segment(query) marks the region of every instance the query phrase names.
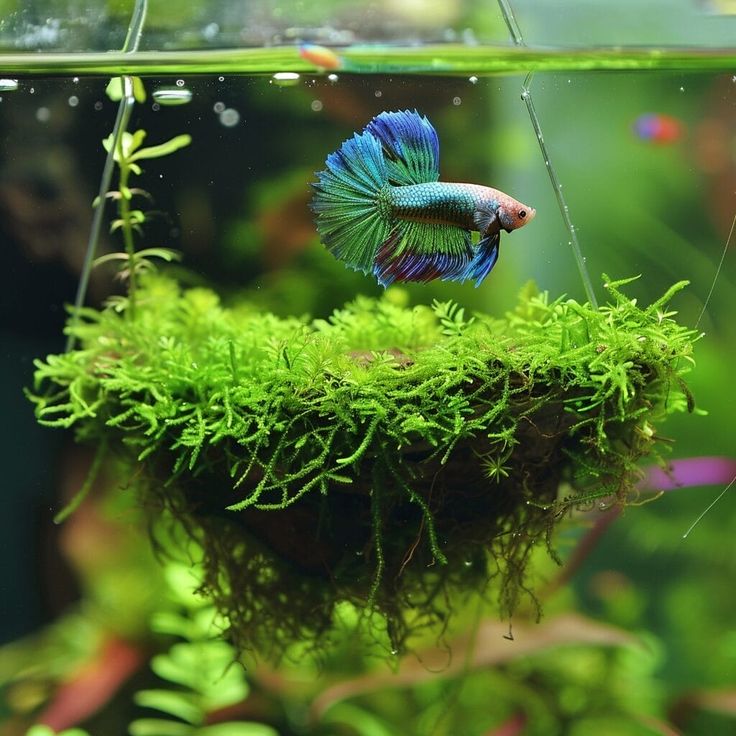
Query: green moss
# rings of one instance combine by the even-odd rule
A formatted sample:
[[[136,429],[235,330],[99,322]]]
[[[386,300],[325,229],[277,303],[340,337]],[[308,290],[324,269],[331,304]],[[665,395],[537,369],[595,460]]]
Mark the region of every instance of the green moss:
[[[380,300],[359,297],[327,320],[280,319],[247,306],[223,309],[214,293],[199,288],[183,292],[172,281],[152,276],[139,288],[134,318],[124,318],[125,299],[99,311],[84,308],[71,328],[80,348],[36,363],[34,399],[38,421],[51,426],[74,427],[80,440],[98,443],[122,456],[130,467],[120,484],[138,487],[142,501],[156,519],[164,508],[204,550],[205,590],[228,618],[235,643],[277,653],[294,641],[318,642],[329,630],[336,601],[350,601],[366,612],[366,621],[384,621],[393,648],[402,647],[409,632],[428,625],[441,626],[451,610],[450,593],[484,588],[497,598],[500,615],[510,615],[530,590],[526,564],[536,543],[549,544],[551,531],[567,509],[611,496],[624,503],[637,478],[637,461],[657,451],[656,423],[669,412],[693,407],[681,376],[690,368],[694,332],[677,324],[665,306],[683,282],[643,310],[619,291],[622,282],[606,285],[611,303],[598,309],[563,298],[553,300],[527,286],[516,309],[501,320],[478,314],[470,320],[452,303],[406,309],[401,291],[390,291]]]

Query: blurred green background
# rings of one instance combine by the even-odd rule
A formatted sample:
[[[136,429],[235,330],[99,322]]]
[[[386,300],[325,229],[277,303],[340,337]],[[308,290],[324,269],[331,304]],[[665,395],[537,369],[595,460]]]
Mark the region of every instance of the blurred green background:
[[[126,734],[128,722],[147,713],[131,693],[160,681],[148,670],[147,659],[171,645],[171,630],[151,628],[150,617],[168,613],[194,619],[206,604],[187,599],[181,578],[149,554],[149,542],[127,495],[115,493],[128,481],[110,473],[91,504],[60,529],[51,516],[84,480],[90,452],[36,425],[21,390],[31,382],[32,358],[62,349],[64,308],[74,297],[103,160],[101,141],[111,129],[117,107],[104,94],[106,78],[27,78],[0,99],[0,237],[4,256],[2,300],[3,486],[0,510],[1,570],[0,735],[21,734],[42,713],[61,724],[87,726],[92,734]],[[546,615],[539,626],[517,621],[516,651],[493,617],[474,601],[447,640],[458,667],[426,666],[414,659],[391,666],[366,654],[350,633],[353,611],[343,612],[344,635],[321,663],[299,658],[276,669],[254,659],[242,675],[252,691],[227,705],[236,718],[263,725],[220,733],[243,734],[319,734],[390,736],[401,734],[731,734],[736,732],[736,537],[733,532],[734,492],[729,491],[685,540],[683,534],[727,483],[680,489],[646,505],[629,508],[606,531],[565,586],[541,597]],[[146,243],[178,248],[185,256],[177,274],[184,284],[211,284],[228,302],[246,298],[275,313],[323,316],[355,295],[379,293],[371,279],[344,269],[318,243],[308,208],[310,182],[328,154],[381,110],[418,109],[432,120],[440,136],[442,180],[491,184],[537,208],[534,224],[502,239],[500,262],[482,287],[441,283],[407,288],[413,303],[452,298],[470,310],[504,312],[529,278],[553,295],[585,296],[563,224],[520,93],[524,72],[498,77],[381,74],[391,49],[376,49],[374,74],[303,75],[293,86],[280,86],[268,75],[180,76],[193,99],[186,107],[164,107],[150,100],[135,108],[130,127],[147,129],[151,144],[185,131],[194,137],[191,147],[167,159],[150,162],[142,179],[160,213],[146,233]],[[736,212],[736,76],[695,69],[685,72],[584,72],[537,74],[531,85],[549,153],[558,173],[593,281],[642,274],[632,291],[646,304],[683,277],[692,285],[674,304],[682,321],[703,330],[689,384],[704,415],[679,415],[659,430],[672,440],[672,457],[725,456],[736,460],[734,369],[736,270],[731,249],[713,283]],[[506,30],[494,3],[385,2],[362,4],[234,3],[151,4],[144,49],[319,43],[506,43]],[[734,35],[733,5],[727,2],[592,3],[516,3],[514,7],[529,44],[727,44]],[[131,3],[15,3],[1,2],[0,44],[6,52],[111,50],[122,45]],[[563,560],[571,555],[592,524],[583,517],[572,521],[557,541]],[[102,270],[94,276],[89,303],[97,304],[120,285]],[[541,591],[560,571],[540,553],[537,582]],[[145,78],[147,90],[176,85],[175,78]],[[660,132],[644,130],[644,115],[652,115]],[[430,636],[423,643],[427,662],[437,642]],[[185,641],[208,639],[194,627]],[[105,236],[104,248],[118,247],[114,236]]]

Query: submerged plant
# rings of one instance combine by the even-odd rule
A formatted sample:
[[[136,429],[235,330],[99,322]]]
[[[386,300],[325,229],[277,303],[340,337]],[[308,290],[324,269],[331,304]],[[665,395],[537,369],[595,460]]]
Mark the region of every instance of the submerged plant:
[[[610,302],[599,308],[525,289],[515,310],[501,320],[478,314],[470,319],[453,303],[406,309],[397,291],[379,300],[360,297],[327,320],[280,319],[245,305],[224,309],[212,292],[202,289],[184,291],[164,277],[145,275],[134,320],[113,309],[81,309],[69,328],[80,348],[36,363],[34,402],[40,423],[75,428],[79,438],[122,456],[131,470],[121,483],[134,486],[154,519],[163,508],[203,548],[203,591],[212,596],[236,644],[277,654],[293,642],[317,642],[329,631],[336,603],[346,600],[365,612],[365,620],[385,629],[392,649],[400,649],[414,629],[444,625],[453,607],[452,592],[478,588],[494,593],[501,615],[510,616],[525,595],[535,600],[526,568],[536,544],[551,546],[551,531],[567,510],[609,497],[624,504],[635,485],[640,457],[657,453],[656,423],[670,412],[693,407],[682,377],[690,367],[695,332],[676,323],[666,305],[684,282],[644,309],[622,293],[623,282],[606,282]]]

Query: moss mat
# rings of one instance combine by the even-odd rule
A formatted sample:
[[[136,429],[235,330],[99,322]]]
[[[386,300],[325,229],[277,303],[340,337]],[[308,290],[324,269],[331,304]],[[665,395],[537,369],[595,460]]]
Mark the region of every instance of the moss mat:
[[[610,302],[599,309],[525,288],[514,311],[501,318],[466,314],[452,302],[406,308],[403,292],[389,290],[381,300],[359,297],[326,320],[281,319],[245,305],[225,309],[212,292],[202,289],[183,291],[172,281],[156,275],[142,284],[134,315],[121,298],[102,310],[83,309],[70,325],[79,348],[37,362],[32,400],[42,424],[74,428],[80,440],[99,445],[101,462],[122,457],[119,484],[135,486],[153,518],[173,518],[178,529],[201,546],[206,574],[204,587],[230,622],[230,635],[238,645],[276,652],[294,641],[319,641],[330,629],[336,602],[349,601],[385,626],[393,648],[402,648],[409,632],[426,625],[441,626],[463,590],[484,590],[497,600],[500,615],[509,615],[530,590],[526,563],[536,543],[550,544],[550,532],[567,510],[611,495],[624,503],[634,487],[639,459],[657,452],[656,424],[668,413],[693,406],[681,376],[690,368],[694,331],[677,324],[665,307],[682,283],[644,309],[622,293],[623,282],[606,284]]]

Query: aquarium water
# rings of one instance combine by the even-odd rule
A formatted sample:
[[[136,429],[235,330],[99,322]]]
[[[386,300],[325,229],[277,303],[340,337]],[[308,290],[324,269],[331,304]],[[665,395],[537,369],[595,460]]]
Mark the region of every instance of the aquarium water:
[[[703,415],[670,418],[664,430],[677,458],[709,456],[736,457],[733,426],[736,272],[731,248],[736,200],[736,8],[725,0],[600,3],[572,2],[448,2],[193,2],[182,9],[151,2],[137,32],[128,30],[133,7],[112,11],[106,3],[54,5],[0,3],[0,242],[2,255],[3,484],[0,538],[4,539],[3,582],[3,639],[11,639],[32,630],[74,596],[72,579],[38,563],[37,536],[51,539],[51,518],[84,474],[75,466],[73,442],[37,426],[22,391],[32,381],[33,359],[64,349],[66,306],[74,302],[92,241],[98,256],[123,248],[111,201],[95,233],[93,204],[107,159],[102,142],[114,131],[121,103],[108,89],[111,78],[138,79],[127,112],[127,131],[145,130],[145,145],[154,146],[186,133],[192,143],[166,156],[138,161],[142,170],[131,185],[147,191],[140,247],[171,248],[182,260],[166,266],[185,286],[211,286],[227,301],[243,297],[282,317],[307,314],[321,318],[359,295],[375,296],[383,291],[371,274],[350,271],[320,245],[309,206],[315,176],[329,155],[382,111],[416,110],[429,119],[439,135],[441,181],[477,183],[499,189],[537,209],[534,223],[502,238],[498,263],[482,285],[436,281],[392,287],[409,304],[452,299],[467,309],[500,314],[513,307],[517,293],[530,279],[552,295],[604,301],[603,278],[641,277],[628,289],[642,303],[652,302],[677,280],[691,281],[676,300],[677,320],[702,331],[690,384]],[[604,547],[629,572],[643,569],[654,609],[665,577],[674,574],[669,556],[656,557],[640,535],[633,541],[625,526],[641,513],[685,560],[693,536],[721,533],[736,508],[728,493],[683,543],[679,538],[728,482],[727,473],[709,488],[679,492],[622,516]],[[111,267],[93,269],[82,297],[94,307],[124,289]],[[580,595],[593,610],[596,604],[583,579]]]

